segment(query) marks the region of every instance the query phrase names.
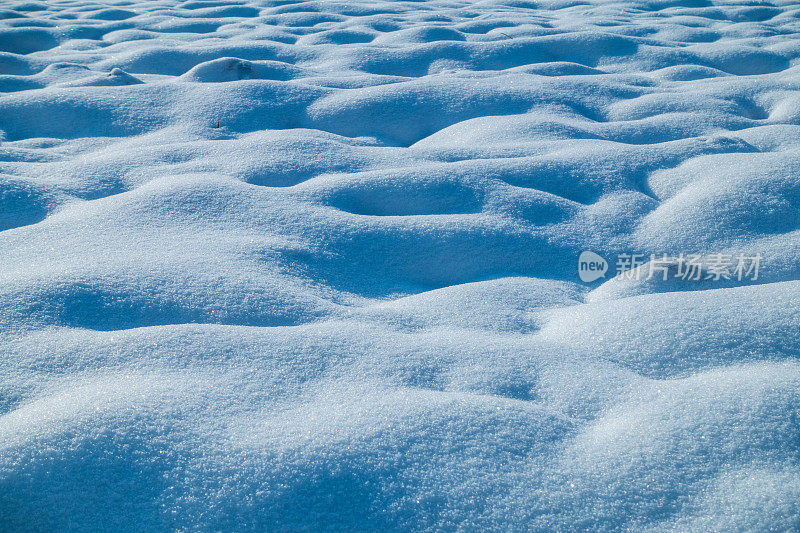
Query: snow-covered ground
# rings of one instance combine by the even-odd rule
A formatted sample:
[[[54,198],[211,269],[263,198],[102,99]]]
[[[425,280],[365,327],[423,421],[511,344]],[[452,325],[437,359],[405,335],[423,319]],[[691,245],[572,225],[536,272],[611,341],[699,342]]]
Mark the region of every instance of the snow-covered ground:
[[[20,0],[0,5],[0,531],[438,530],[787,530],[800,528],[800,5],[790,1],[649,0],[209,1]],[[616,274],[631,254],[668,256],[669,267],[652,276]],[[714,276],[713,256],[761,258],[759,274]],[[579,280],[578,257],[590,250],[609,262],[605,276],[587,283]],[[680,280],[680,254],[700,254],[701,281]]]

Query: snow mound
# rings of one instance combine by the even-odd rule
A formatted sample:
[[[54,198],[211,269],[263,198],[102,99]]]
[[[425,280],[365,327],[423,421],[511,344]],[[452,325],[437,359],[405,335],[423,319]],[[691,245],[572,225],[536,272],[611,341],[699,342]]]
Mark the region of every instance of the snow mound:
[[[351,1],[233,0],[46,2],[16,0],[0,8],[0,527],[3,531],[292,530],[800,530],[798,448],[800,389],[800,97],[798,91],[800,8],[791,2],[734,0]],[[708,260],[715,255],[763,257],[758,277],[715,276]],[[587,283],[578,276],[578,257],[587,250],[608,261],[608,274]],[[695,282],[676,279],[681,253],[705,258]],[[623,253],[646,257],[644,265],[613,272]],[[664,277],[642,276],[660,256],[670,258]]]

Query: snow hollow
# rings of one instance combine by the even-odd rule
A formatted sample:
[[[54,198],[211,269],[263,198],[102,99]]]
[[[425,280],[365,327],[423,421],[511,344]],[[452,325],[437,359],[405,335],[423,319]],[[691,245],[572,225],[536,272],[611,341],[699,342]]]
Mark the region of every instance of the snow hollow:
[[[746,0],[310,0],[17,0],[0,2],[0,531],[790,531],[800,526],[800,4]],[[593,263],[580,277],[579,257]]]

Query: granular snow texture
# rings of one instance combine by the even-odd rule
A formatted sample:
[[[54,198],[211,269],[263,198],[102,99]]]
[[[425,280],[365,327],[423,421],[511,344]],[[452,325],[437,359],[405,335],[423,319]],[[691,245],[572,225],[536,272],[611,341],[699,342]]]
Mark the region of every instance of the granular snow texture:
[[[648,0],[210,1],[23,0],[0,3],[0,531],[274,531],[489,530],[786,531],[800,528],[800,5],[791,1]],[[694,282],[614,278],[613,257],[630,253],[763,255],[760,278]],[[589,284],[578,279],[577,259],[585,249],[612,260],[609,275]]]

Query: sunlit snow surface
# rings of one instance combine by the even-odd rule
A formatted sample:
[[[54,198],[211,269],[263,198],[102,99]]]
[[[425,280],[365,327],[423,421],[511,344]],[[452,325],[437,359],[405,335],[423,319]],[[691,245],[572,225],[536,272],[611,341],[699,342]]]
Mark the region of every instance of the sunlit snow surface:
[[[0,4],[0,464],[0,531],[293,530],[786,530],[800,528],[800,6],[795,2],[505,0],[467,1],[49,1]],[[585,285],[577,277],[577,258],[584,249],[601,254],[758,253],[764,256],[760,279],[701,284],[605,279]]]

